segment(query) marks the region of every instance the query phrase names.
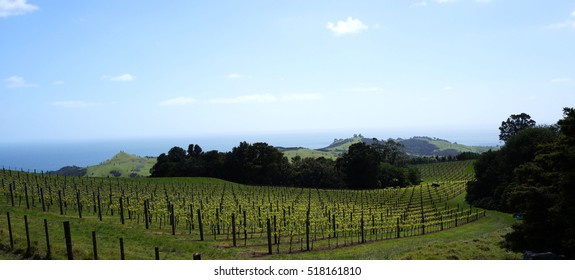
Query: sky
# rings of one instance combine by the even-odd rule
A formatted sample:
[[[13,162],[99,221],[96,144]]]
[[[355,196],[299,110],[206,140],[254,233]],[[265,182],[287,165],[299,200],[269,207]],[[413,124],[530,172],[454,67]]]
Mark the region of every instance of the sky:
[[[525,112],[540,124],[553,124],[562,117],[562,108],[575,106],[575,1],[476,0],[352,1],[150,1],[132,0],[112,1],[0,0],[0,143],[220,135],[284,134],[347,131],[376,137],[388,133],[441,136],[440,130],[498,140],[498,126],[511,115]]]

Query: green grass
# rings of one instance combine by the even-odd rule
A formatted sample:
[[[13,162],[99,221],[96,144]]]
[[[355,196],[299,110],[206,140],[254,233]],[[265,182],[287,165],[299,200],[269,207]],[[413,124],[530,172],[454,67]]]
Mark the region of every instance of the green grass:
[[[311,149],[307,148],[291,149],[283,151],[284,155],[289,159],[299,156],[302,158],[317,158],[322,157],[335,160],[342,154],[348,151],[349,147],[354,144],[362,141],[360,137],[353,137],[341,142],[341,144],[335,143],[325,148],[321,149]]]
[[[332,152],[327,152],[309,149],[305,148],[300,148],[302,149],[288,150],[283,152],[285,156],[289,159],[293,159],[294,157],[299,156],[302,158],[317,158],[322,157],[335,160],[340,155]]]
[[[438,151],[450,150],[451,149],[458,151],[458,153],[466,152],[481,153],[485,152],[490,149],[493,149],[493,147],[481,146],[468,146],[460,144],[452,143],[444,141],[437,140],[433,141],[429,140],[425,140],[427,141],[431,144],[436,146]],[[426,139],[421,139],[424,140]]]
[[[281,254],[266,255],[267,248],[264,239],[256,237],[248,242],[248,246],[243,246],[242,240],[238,240],[238,247],[233,248],[230,239],[220,235],[216,240],[210,233],[209,227],[205,229],[205,240],[200,242],[196,229],[192,235],[182,226],[178,228],[176,235],[171,235],[168,227],[164,224],[162,229],[158,228],[157,220],[150,229],[145,229],[143,220],[136,221],[136,217],[122,225],[118,216],[105,215],[101,223],[93,213],[86,213],[82,219],[77,218],[77,212],[72,208],[67,214],[59,215],[56,204],[49,212],[42,212],[36,201],[36,207],[28,211],[24,203],[19,203],[14,207],[8,206],[7,196],[0,196],[0,259],[22,259],[26,252],[26,240],[23,219],[24,214],[29,216],[30,235],[32,242],[32,255],[25,258],[45,258],[47,253],[43,223],[43,219],[48,219],[52,251],[54,259],[65,259],[66,253],[62,225],[64,221],[71,221],[75,258],[80,259],[92,259],[92,231],[97,232],[99,255],[101,259],[119,260],[119,238],[124,238],[127,259],[141,260],[154,258],[154,247],[159,247],[161,259],[191,259],[194,253],[201,252],[203,259],[357,259],[361,260],[418,259],[518,259],[521,255],[505,251],[499,247],[503,235],[509,232],[512,224],[516,222],[510,215],[492,211],[487,211],[487,216],[471,223],[447,230],[424,235],[379,241],[369,241],[365,244],[342,245],[341,238],[337,249],[333,239],[330,248],[325,247],[327,240],[322,240],[322,250],[300,251],[300,243],[295,244],[292,253],[287,253],[284,246]],[[81,189],[93,185],[103,184],[103,190],[108,189],[108,185],[127,184],[127,191],[136,186],[153,186],[150,190],[157,189],[158,195],[163,194],[165,188],[194,185],[200,187],[206,186],[206,196],[210,193],[209,185],[237,185],[233,183],[211,178],[159,178],[117,179],[67,178],[70,186],[77,182]],[[448,178],[456,166],[460,173],[469,173],[469,164],[449,165],[454,163],[436,164],[438,172],[445,172],[438,178]],[[446,202],[438,202],[437,209],[442,207],[468,209],[469,205],[464,200],[464,193]],[[16,242],[14,248],[9,248],[6,213],[11,212],[13,232]],[[27,173],[14,173],[7,179],[6,184],[21,178],[33,183],[33,177],[29,179]],[[213,197],[219,199],[216,192]],[[60,182],[65,178],[59,177]]]
[[[231,248],[230,241],[214,241],[208,236],[205,241],[189,240],[184,232],[174,236],[158,230],[145,230],[142,225],[127,224],[123,226],[113,217],[106,217],[103,223],[92,218],[76,219],[72,216],[62,217],[55,215],[39,215],[27,212],[32,216],[30,223],[32,243],[34,248],[34,258],[45,258],[46,252],[43,231],[42,219],[47,218],[50,222],[49,226],[51,235],[52,251],[56,259],[64,259],[65,251],[62,223],[65,220],[72,220],[72,240],[75,249],[74,254],[76,259],[92,259],[91,230],[97,231],[99,254],[100,259],[119,259],[119,238],[124,237],[127,259],[154,259],[154,247],[160,247],[161,259],[192,259],[193,252],[201,252],[204,259],[339,259],[381,260],[404,259],[439,259],[443,260],[458,259],[520,259],[521,255],[509,252],[499,247],[503,234],[510,232],[510,226],[515,222],[510,215],[489,211],[485,217],[475,222],[456,228],[427,235],[380,241],[369,242],[365,244],[308,252],[299,252],[268,255],[264,254],[266,246]],[[27,211],[11,211],[16,245],[16,249],[9,253],[0,251],[0,259],[21,259],[25,251],[25,234],[21,218]],[[9,244],[6,231],[5,215],[1,224],[0,243]]]
[[[413,259],[426,260],[494,260],[521,259],[521,254],[508,251],[499,247],[504,235],[511,231],[511,225],[516,222],[511,215],[494,211],[487,211],[487,216],[472,223],[459,227],[431,234],[412,237],[373,242],[325,251],[317,251],[302,253],[265,256],[261,259],[327,259],[338,260],[349,259],[372,260],[409,260]],[[464,193],[447,204],[452,206],[459,205],[466,208],[470,206],[464,200]]]
[[[117,171],[121,173],[121,177],[128,177],[132,174],[142,177],[146,177],[150,175],[150,170],[156,162],[156,158],[150,157],[141,157],[123,152],[120,152],[110,159],[97,165],[87,167],[87,176],[92,177],[113,177],[110,171]]]

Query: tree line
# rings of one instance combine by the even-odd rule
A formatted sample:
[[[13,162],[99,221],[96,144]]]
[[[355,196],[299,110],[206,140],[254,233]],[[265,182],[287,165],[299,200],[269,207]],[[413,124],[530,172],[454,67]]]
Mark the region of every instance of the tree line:
[[[563,108],[564,117],[554,125],[539,125],[527,114],[512,115],[500,125],[500,140],[506,142],[500,150],[483,153],[475,163],[476,180],[468,183],[466,199],[475,206],[512,213],[522,222],[513,225],[513,232],[505,236],[505,246],[515,251],[553,252],[571,259],[575,258],[575,108]]]
[[[157,162],[150,171],[152,177],[213,177],[245,184],[306,187],[310,188],[357,189],[368,189],[390,187],[403,187],[421,182],[418,169],[409,166],[409,156],[403,151],[403,147],[400,143],[390,139],[386,141],[373,139],[369,145],[362,142],[351,145],[348,150],[336,160],[325,158],[302,158],[297,156],[290,161],[277,148],[262,142],[252,143],[242,142],[229,152],[220,152],[216,150],[204,152],[198,144],[190,144],[187,150],[177,146],[170,149],[167,154],[163,153],[157,158]]]

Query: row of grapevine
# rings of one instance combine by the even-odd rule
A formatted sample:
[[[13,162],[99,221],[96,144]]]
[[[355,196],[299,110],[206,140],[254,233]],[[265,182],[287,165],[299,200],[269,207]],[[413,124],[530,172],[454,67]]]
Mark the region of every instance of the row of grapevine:
[[[473,169],[473,160],[467,160],[463,161],[455,161],[436,163],[419,164],[415,166],[420,170],[422,178],[432,179],[435,181],[466,181],[473,180],[474,176]]]
[[[444,230],[476,220],[485,213],[476,210],[450,206],[447,202],[465,191],[465,181],[444,181],[438,186],[423,185],[406,188],[354,191],[252,186],[248,186],[221,181],[209,183],[179,178],[165,179],[134,179],[69,177],[2,170],[0,174],[0,207],[13,208],[76,219],[90,219],[105,222],[113,220],[126,227],[138,227],[145,231],[162,232],[169,236],[185,237],[191,242],[202,241],[247,248],[256,252],[267,252],[272,244],[274,253],[287,253],[296,251],[319,250],[378,240],[413,236]]]

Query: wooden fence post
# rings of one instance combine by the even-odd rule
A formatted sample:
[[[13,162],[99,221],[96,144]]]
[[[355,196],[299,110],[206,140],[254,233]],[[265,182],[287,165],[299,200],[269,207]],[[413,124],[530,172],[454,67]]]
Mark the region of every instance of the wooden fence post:
[[[305,226],[306,226],[305,230],[306,236],[306,250],[309,251],[310,249],[310,237],[309,239],[310,233],[310,220],[309,215],[310,217],[310,212],[309,207],[306,214]]]
[[[397,222],[396,233],[397,238],[400,238],[400,218],[397,218]]]
[[[28,188],[27,183],[24,183],[25,197],[27,209],[30,209],[29,199],[28,192]]]
[[[77,200],[77,207],[78,213],[80,220],[82,217],[82,212],[81,197],[80,190],[77,190],[76,196]]]
[[[159,251],[159,247],[155,247],[154,249],[155,253],[155,260],[160,260]]]
[[[267,218],[267,232],[268,250],[268,254],[272,254],[272,249],[271,232],[271,222],[269,218]]]
[[[363,215],[360,220],[360,229],[361,239],[361,243],[365,243],[365,235],[364,224],[364,220]]]
[[[120,214],[119,212],[120,216],[121,224],[123,225],[125,223],[124,214],[123,201],[123,197],[121,196],[120,195],[119,200]]]
[[[204,240],[203,227],[201,215],[200,209],[197,209],[198,222],[199,226],[200,240],[202,241]]]
[[[70,222],[68,221],[64,221],[63,223],[65,236],[67,253],[68,260],[72,260],[74,259],[73,254],[72,242],[70,228]]]
[[[120,258],[121,260],[125,260],[124,246],[124,242],[123,238],[119,238],[120,246]]]
[[[47,252],[46,257],[47,259],[51,259],[51,249],[49,235],[48,224],[47,219],[44,219],[44,225],[46,241]]]
[[[93,256],[94,260],[98,260],[97,245],[96,232],[94,231],[92,231],[92,236],[93,252]]]
[[[62,191],[60,190],[58,190],[59,202],[60,215],[61,215],[65,214],[63,212],[63,206],[62,195]]]
[[[31,245],[30,236],[29,232],[28,219],[27,215],[24,215],[25,231],[26,233],[27,247],[25,255],[25,257],[30,257],[31,255]]]
[[[146,199],[144,202],[144,210],[145,228],[148,229],[149,229],[149,200]]]
[[[10,248],[13,249],[14,247],[14,242],[12,230],[11,223],[10,214],[11,213],[7,212],[7,219],[9,235],[10,243]]]
[[[232,229],[233,243],[233,247],[236,247],[236,224],[235,213],[232,213],[231,220],[232,218]]]
[[[99,221],[102,221],[102,212],[101,199],[100,194],[97,195],[98,209],[98,215]]]
[[[14,197],[13,188],[15,188],[15,183],[14,181],[12,185],[9,184],[10,194],[11,202],[11,206],[13,207],[15,206],[14,201]]]
[[[169,207],[170,213],[170,220],[172,231],[172,235],[175,235],[176,233],[176,225],[174,209],[174,205],[172,203]]]
[[[40,188],[41,201],[42,207],[42,211],[45,212],[46,212],[46,208],[44,194],[43,188]]]

